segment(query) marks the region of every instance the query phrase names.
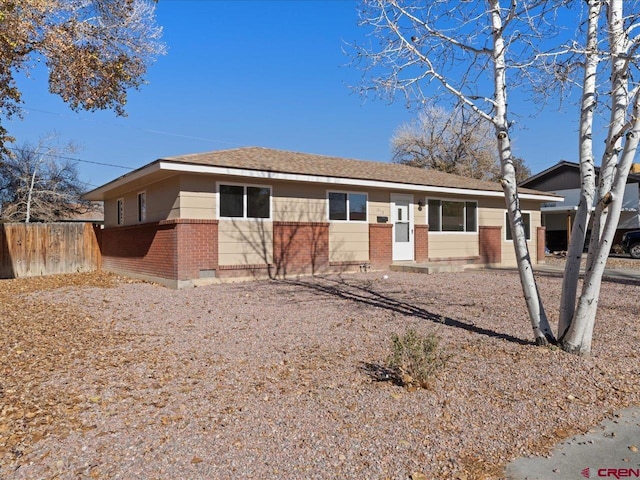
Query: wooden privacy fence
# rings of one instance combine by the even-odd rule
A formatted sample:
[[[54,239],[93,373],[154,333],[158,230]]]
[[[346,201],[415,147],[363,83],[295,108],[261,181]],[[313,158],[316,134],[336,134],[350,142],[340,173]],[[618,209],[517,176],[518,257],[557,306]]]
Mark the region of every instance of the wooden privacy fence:
[[[9,223],[0,225],[0,278],[14,278],[66,273],[88,272],[98,270],[100,266],[100,250],[97,236],[99,232],[91,223]]]

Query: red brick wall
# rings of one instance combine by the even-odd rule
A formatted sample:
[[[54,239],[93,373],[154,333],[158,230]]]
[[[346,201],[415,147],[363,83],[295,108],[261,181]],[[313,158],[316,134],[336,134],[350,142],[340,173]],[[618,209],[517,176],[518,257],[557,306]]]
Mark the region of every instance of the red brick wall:
[[[178,276],[178,280],[185,280],[199,278],[201,270],[215,270],[218,266],[218,220],[179,220],[177,226],[177,242]]]
[[[428,260],[428,232],[429,228],[428,225],[415,225],[414,250],[414,258],[416,262],[424,262]]]
[[[226,279],[235,278],[250,278],[261,279],[272,278],[274,275],[272,265],[266,264],[248,264],[244,265],[219,265],[216,274],[216,278]]]
[[[110,228],[102,231],[101,236],[102,268],[108,271],[116,271],[153,276],[174,280],[181,280],[198,278],[200,269],[216,269],[218,261],[218,220],[168,220],[149,224]]]
[[[546,259],[545,253],[546,239],[546,228],[541,226],[542,227],[537,227],[537,263],[545,263]]]
[[[325,222],[273,222],[273,267],[272,274],[278,276],[286,276],[287,274],[316,273],[327,270],[329,266],[329,224]]]
[[[502,259],[501,253],[502,243],[502,227],[498,226],[479,226],[479,252],[480,258],[479,260],[481,264],[494,264],[501,263]]]
[[[369,262],[374,269],[388,268],[393,261],[392,238],[392,224],[369,224]]]
[[[177,241],[175,224],[160,225],[158,222],[138,226],[110,228],[103,230],[101,237],[102,265],[103,270],[110,271],[128,272],[171,279],[177,279],[177,268],[176,247]]]

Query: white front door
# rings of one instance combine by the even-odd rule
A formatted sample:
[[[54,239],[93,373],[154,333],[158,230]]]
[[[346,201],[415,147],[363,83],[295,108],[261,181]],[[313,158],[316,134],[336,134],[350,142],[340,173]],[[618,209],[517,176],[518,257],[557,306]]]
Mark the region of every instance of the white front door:
[[[413,207],[413,195],[399,194],[391,194],[391,203],[393,227],[393,261],[401,261],[414,260],[414,230]]]

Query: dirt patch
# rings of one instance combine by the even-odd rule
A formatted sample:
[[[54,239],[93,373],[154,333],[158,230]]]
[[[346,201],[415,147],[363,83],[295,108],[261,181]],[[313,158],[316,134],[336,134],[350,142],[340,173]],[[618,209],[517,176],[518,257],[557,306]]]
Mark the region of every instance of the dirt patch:
[[[75,275],[0,282],[0,477],[5,478],[392,478],[405,479],[417,471],[431,478],[499,478],[505,463],[516,456],[546,453],[557,441],[599,422],[607,413],[640,401],[640,334],[637,329],[639,285],[627,282],[604,282],[592,358],[576,358],[552,348],[533,347],[517,276],[514,272],[473,271],[460,274],[422,275],[385,272],[279,282],[232,284],[177,291],[106,275]],[[390,336],[408,328],[437,335],[450,360],[429,390],[409,391],[370,375],[366,366],[383,365],[390,351]],[[551,318],[557,315],[560,279],[540,274],[540,288]]]

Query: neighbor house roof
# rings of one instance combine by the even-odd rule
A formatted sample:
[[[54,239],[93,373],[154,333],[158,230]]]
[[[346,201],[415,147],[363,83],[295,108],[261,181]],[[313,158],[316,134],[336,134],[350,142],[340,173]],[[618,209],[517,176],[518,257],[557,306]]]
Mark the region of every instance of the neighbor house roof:
[[[562,160],[554,165],[520,182],[520,186],[534,186],[546,179],[559,174],[564,171],[575,171],[579,173],[580,167],[579,163]],[[628,183],[635,183],[640,182],[640,174],[632,169],[638,169],[638,167],[634,164],[628,176]],[[595,171],[596,175],[598,175],[600,171],[600,167],[596,166]]]
[[[155,161],[85,194],[83,198],[91,200],[102,200],[125,190],[127,185],[145,178],[157,178],[182,172],[250,177],[262,179],[323,183],[348,186],[390,188],[447,193],[478,194],[493,196],[502,196],[502,186],[498,183],[483,181],[438,171],[396,164],[358,160],[256,147],[232,149],[163,158]],[[520,189],[521,198],[529,197],[544,201],[557,200],[557,196],[529,189]]]

